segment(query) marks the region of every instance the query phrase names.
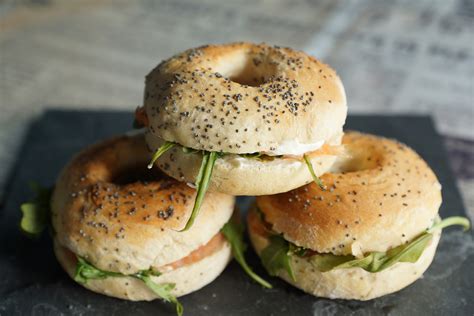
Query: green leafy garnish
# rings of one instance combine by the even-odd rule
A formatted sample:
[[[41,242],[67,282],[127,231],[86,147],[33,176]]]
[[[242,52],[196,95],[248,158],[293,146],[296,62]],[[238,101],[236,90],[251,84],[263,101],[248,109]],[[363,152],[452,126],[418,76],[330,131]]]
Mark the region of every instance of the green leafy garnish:
[[[36,195],[32,202],[23,203],[20,208],[22,212],[22,218],[20,224],[21,230],[29,236],[34,237],[38,237],[44,230],[48,226],[50,210],[50,203],[52,192],[52,188],[46,188],[42,187],[36,183],[31,183],[30,185],[32,190]]]
[[[198,153],[201,151],[199,150],[187,147],[181,146],[182,147],[182,151],[187,154]]]
[[[121,277],[125,275],[116,272],[104,271],[99,269],[93,266],[84,259],[78,256],[78,261],[75,272],[74,279],[76,282],[84,284],[90,279],[104,279],[108,277]]]
[[[254,280],[261,285],[266,288],[272,288],[271,284],[266,281],[256,274],[253,271],[247,263],[244,256],[244,253],[247,247],[243,240],[243,235],[244,229],[243,225],[236,223],[232,220],[231,220],[222,227],[221,231],[231,245],[233,255],[235,259],[240,265],[245,272]]]
[[[347,255],[345,256],[341,255],[327,254],[317,254],[309,257],[311,264],[317,268],[320,272],[326,272],[332,270],[333,268],[348,262],[352,260],[353,262],[355,257],[351,255]]]
[[[434,235],[428,233],[424,233],[411,242],[394,248],[386,252],[372,252],[361,258],[357,258],[351,255],[340,256],[329,254],[316,254],[310,258],[310,262],[320,271],[325,272],[334,269],[354,268],[357,267],[373,273],[382,271],[399,262],[408,262],[413,263],[417,261]]]
[[[174,146],[175,146],[175,143],[166,141],[163,145],[160,146],[154,154],[150,162],[147,167],[150,169],[152,168],[156,160],[162,155]]]
[[[410,242],[391,249],[385,252],[371,252],[360,258],[351,255],[315,254],[307,257],[307,249],[300,247],[288,242],[282,237],[278,235],[272,235],[270,238],[270,244],[263,251],[261,255],[263,264],[271,275],[276,275],[278,270],[285,269],[294,280],[293,272],[291,271],[290,258],[291,255],[308,258],[312,265],[322,272],[326,272],[334,269],[355,268],[361,268],[369,272],[376,273],[384,270],[399,262],[405,262],[414,263],[419,259],[433,237],[433,232],[439,229],[454,225],[460,225],[466,230],[470,228],[470,224],[469,220],[463,217],[450,217],[436,223],[431,227]]]
[[[295,255],[302,257],[306,255],[307,253],[307,249],[303,248],[304,247],[299,247],[291,243],[289,243],[289,254],[292,255],[294,254]]]
[[[455,225],[459,225],[463,227],[464,231],[466,231],[470,229],[470,222],[467,218],[458,216],[452,216],[454,217],[449,217],[442,220],[434,224],[428,231],[430,233],[438,229],[442,229],[449,226]]]
[[[212,173],[215,162],[220,155],[219,153],[215,152],[203,152],[202,163],[195,183],[197,192],[192,212],[190,217],[187,222],[185,226],[181,231],[185,231],[189,229],[193,224],[197,216],[206,192],[208,188]]]
[[[152,281],[151,276],[157,276],[161,275],[160,273],[151,269],[141,271],[137,273],[129,275],[125,275],[121,273],[101,270],[95,267],[84,259],[80,257],[77,257],[78,261],[76,267],[74,278],[78,283],[85,284],[88,280],[95,279],[104,279],[108,277],[133,277],[144,282],[144,284],[158,296],[167,302],[175,304],[177,314],[180,316],[183,314],[183,307],[176,297],[171,294],[171,291],[175,288],[175,284],[169,283],[158,284]]]
[[[272,156],[267,155],[262,153],[256,152],[254,153],[238,154],[238,156],[249,159],[255,159],[261,161],[273,161],[274,159],[283,157],[282,155]]]
[[[312,164],[307,155],[303,155],[304,160],[310,173],[312,177],[314,182],[323,190],[327,189],[319,177],[315,174]]]
[[[261,255],[261,259],[262,263],[270,275],[276,276],[279,270],[285,270],[291,278],[295,281],[295,276],[291,266],[290,259],[290,247],[288,242],[282,237],[278,235],[273,235],[269,237],[269,245],[262,251]]]
[[[467,229],[470,227],[469,220],[462,217],[449,217],[437,223],[414,239],[410,242],[391,249],[386,252],[371,252],[361,258],[357,258],[351,255],[341,256],[330,254],[316,254],[310,258],[311,263],[322,272],[325,272],[334,269],[350,268],[357,267],[373,273],[382,271],[399,262],[407,262],[414,263],[419,259],[433,237],[432,233],[436,230],[455,225],[460,225]]]
[[[256,153],[239,154],[240,157],[251,159],[256,159],[260,160],[260,159],[263,154],[258,152],[254,152]]]
[[[149,288],[157,295],[167,302],[175,304],[176,308],[176,311],[179,316],[183,315],[184,309],[182,305],[175,296],[170,294],[173,289],[175,288],[175,284],[171,283],[157,284],[151,280],[150,275],[146,274],[138,273],[133,276],[143,281],[148,288]]]
[[[433,235],[429,233],[424,233],[410,242],[410,243],[398,246],[387,251],[387,252],[380,255],[379,263],[374,265],[373,268],[374,272],[381,271],[393,265],[398,262],[408,262],[413,263],[417,261],[420,257],[432,239]]]

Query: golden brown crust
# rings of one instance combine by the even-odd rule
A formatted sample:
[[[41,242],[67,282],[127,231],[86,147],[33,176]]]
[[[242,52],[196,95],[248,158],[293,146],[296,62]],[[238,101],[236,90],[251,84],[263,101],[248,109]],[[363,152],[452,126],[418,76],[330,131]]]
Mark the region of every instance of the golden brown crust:
[[[347,110],[345,93],[341,81],[333,69],[305,53],[287,48],[248,43],[233,43],[222,45],[210,45],[188,50],[161,63],[146,78],[144,105],[148,118],[150,131],[156,136],[194,149],[232,153],[270,152],[289,141],[296,141],[303,144],[309,144],[321,141],[328,141],[341,133]]]
[[[351,158],[339,165],[346,172],[325,174],[321,178],[328,189],[323,191],[313,183],[286,193],[270,196],[257,197],[257,204],[274,231],[283,234],[286,239],[297,245],[323,253],[345,254],[375,251],[385,251],[391,247],[399,245],[410,240],[433,223],[441,203],[441,187],[435,175],[423,159],[407,146],[393,140],[355,132],[345,133],[343,143]]]
[[[111,139],[92,146],[79,153],[64,169],[58,179],[52,199],[52,219],[58,242],[78,255],[84,257],[99,268],[128,274],[151,267],[158,267],[179,260],[210,240],[230,218],[233,211],[234,197],[217,193],[208,193],[202,205],[200,213],[193,227],[185,233],[177,232],[185,225],[194,203],[195,190],[182,183],[145,168],[150,158],[142,135],[133,137],[124,136]],[[140,179],[142,169],[149,181],[137,181],[136,173]],[[123,179],[123,175],[132,177],[131,182]]]

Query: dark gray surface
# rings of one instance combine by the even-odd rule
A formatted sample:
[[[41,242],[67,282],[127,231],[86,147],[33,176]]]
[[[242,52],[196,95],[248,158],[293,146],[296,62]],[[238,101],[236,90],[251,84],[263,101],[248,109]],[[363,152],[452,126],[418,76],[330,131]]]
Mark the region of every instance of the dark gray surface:
[[[149,315],[174,315],[174,308],[159,301],[134,303],[106,297],[88,291],[71,281],[61,269],[54,257],[49,236],[43,236],[40,240],[31,241],[23,237],[17,230],[20,217],[19,204],[32,197],[26,182],[34,180],[43,185],[52,185],[59,171],[72,155],[83,147],[106,137],[129,130],[132,114],[127,112],[90,112],[50,111],[32,124],[8,184],[5,204],[1,211],[0,234],[0,315],[57,315],[61,314],[88,315]],[[268,277],[260,266],[253,252],[249,249],[248,257],[252,266],[274,284],[274,289],[266,290],[251,282],[235,263],[231,264],[217,280],[200,291],[181,298],[186,315],[375,315],[383,314],[398,315],[444,315],[449,314],[474,315],[474,263],[474,243],[472,233],[462,233],[457,229],[447,229],[444,233],[435,261],[422,279],[400,292],[367,302],[319,299],[305,294],[277,279]],[[353,116],[348,119],[346,127],[396,138],[414,148],[425,158],[435,171],[443,186],[443,205],[441,211],[443,217],[464,213],[464,208],[446,159],[445,153],[440,138],[434,129],[431,119],[423,117],[389,116]],[[250,199],[239,199],[243,209]]]

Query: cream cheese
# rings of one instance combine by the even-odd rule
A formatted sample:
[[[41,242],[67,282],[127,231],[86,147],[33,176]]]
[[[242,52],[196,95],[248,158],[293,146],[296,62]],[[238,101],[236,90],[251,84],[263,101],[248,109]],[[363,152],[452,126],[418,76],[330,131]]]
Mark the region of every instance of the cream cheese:
[[[281,159],[277,159],[270,161],[265,161],[263,162],[256,159],[252,159],[241,157],[237,155],[226,155],[216,163],[224,162],[230,164],[234,168],[244,168],[254,167],[259,164],[264,164],[267,166],[271,165],[272,166],[277,167],[279,166],[283,168],[294,168],[300,166],[302,163],[302,161],[294,160]]]
[[[263,152],[268,155],[290,155],[299,156],[305,154],[305,153],[314,151],[320,148],[324,145],[325,141],[320,141],[312,143],[301,143],[297,140],[286,140],[278,145],[275,149],[268,151]]]

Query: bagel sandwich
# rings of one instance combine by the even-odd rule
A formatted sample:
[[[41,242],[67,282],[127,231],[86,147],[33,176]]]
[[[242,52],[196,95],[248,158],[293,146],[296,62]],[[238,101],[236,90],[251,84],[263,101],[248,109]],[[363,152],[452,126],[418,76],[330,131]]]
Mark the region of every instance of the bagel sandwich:
[[[210,45],[188,50],[161,63],[146,76],[144,103],[135,113],[138,126],[146,126],[146,141],[154,155],[150,167],[154,164],[171,177],[195,185],[200,193],[196,202],[196,214],[199,207],[199,200],[207,190],[234,195],[266,195],[289,191],[315,180],[321,185],[318,176],[328,171],[341,151],[340,144],[347,112],[346,97],[342,83],[333,69],[305,53],[288,48],[248,43],[234,43],[222,45]],[[187,227],[192,225],[192,219]]]
[[[470,221],[461,217],[452,217],[441,220],[438,213],[441,202],[441,187],[435,175],[423,159],[407,146],[392,140],[355,132],[346,132],[342,142],[351,158],[339,165],[340,171],[323,175],[322,180],[328,188],[324,190],[312,183],[286,193],[269,196],[259,196],[248,215],[248,228],[251,242],[269,274],[278,276],[306,292],[319,297],[345,299],[368,300],[400,290],[420,278],[433,260],[443,227],[461,225],[468,229]]]
[[[23,216],[21,227],[26,233],[39,234],[50,222],[56,257],[66,272],[81,285],[95,292],[131,301],[160,299],[175,304],[178,316],[184,312],[177,298],[197,290],[211,282],[224,270],[233,255],[238,262],[253,279],[266,287],[271,287],[268,283],[254,274],[245,261],[242,231],[239,221],[233,216],[235,200],[233,196],[211,191],[203,200],[200,215],[193,227],[183,233],[179,232],[187,221],[191,213],[196,192],[189,186],[165,175],[156,169],[151,172],[145,168],[150,155],[146,147],[143,135],[116,137],[88,147],[73,158],[61,172],[52,193],[45,189],[39,190],[38,198],[33,202],[22,205]]]

